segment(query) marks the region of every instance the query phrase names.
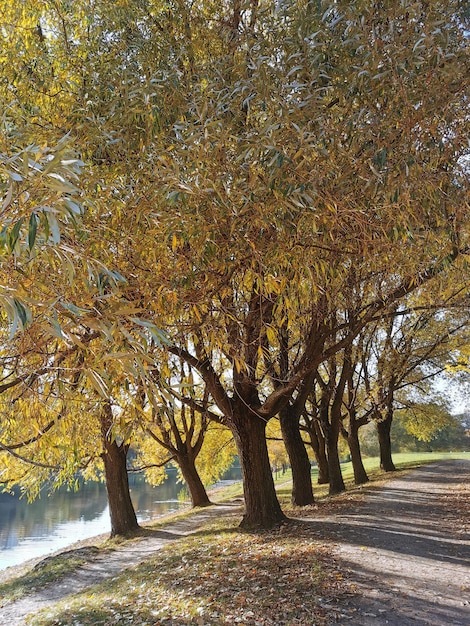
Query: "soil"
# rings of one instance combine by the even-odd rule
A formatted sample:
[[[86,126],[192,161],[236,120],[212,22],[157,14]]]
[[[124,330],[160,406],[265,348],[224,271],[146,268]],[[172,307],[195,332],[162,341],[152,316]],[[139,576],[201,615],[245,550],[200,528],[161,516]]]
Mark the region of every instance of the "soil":
[[[470,461],[455,460],[434,463],[393,478],[382,485],[369,485],[363,490],[364,498],[341,499],[334,514],[302,520],[313,527],[313,536],[325,543],[332,555],[333,569],[337,582],[327,597],[321,599],[321,605],[328,615],[328,623],[332,625],[371,626],[470,626],[470,518],[469,513]],[[2,607],[0,598],[0,624],[23,625],[27,615],[112,576],[147,559],[169,542],[196,531],[209,519],[222,515],[241,515],[240,502],[204,509],[190,517],[172,522],[160,530],[150,531],[140,540],[125,543],[113,552],[98,557],[92,550],[90,561],[69,576],[26,597]]]

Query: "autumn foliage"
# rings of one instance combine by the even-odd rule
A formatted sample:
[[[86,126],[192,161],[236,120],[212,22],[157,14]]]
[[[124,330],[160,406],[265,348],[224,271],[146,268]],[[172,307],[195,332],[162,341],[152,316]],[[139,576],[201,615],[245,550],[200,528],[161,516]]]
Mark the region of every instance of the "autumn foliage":
[[[324,458],[333,494],[343,489],[337,446],[341,431],[355,447],[358,423],[377,420],[385,446],[395,400],[392,379],[404,384],[418,367],[423,375],[433,353],[422,332],[420,346],[410,349],[411,336],[422,331],[413,311],[427,309],[429,329],[435,324],[449,352],[465,342],[468,241],[468,17],[462,2],[240,2],[167,3],[154,0],[43,2],[8,3],[0,33],[1,98],[5,105],[0,131],[2,363],[0,449],[0,479],[7,484],[22,482],[33,492],[44,479],[72,480],[78,470],[97,478],[106,468],[106,480],[118,490],[126,486],[113,472],[125,472],[128,451],[133,445],[148,474],[173,459],[204,500],[196,469],[214,478],[232,456],[221,451],[232,436],[242,466],[245,496],[244,527],[265,529],[285,520],[274,489],[265,427],[279,419],[294,472],[294,501],[311,501],[310,466],[304,443],[309,436],[319,463]],[[135,527],[131,513],[113,524],[115,533]],[[413,349],[422,355],[409,366],[395,352],[413,359]],[[112,449],[120,460],[119,471],[109,463]],[[459,305],[460,322],[447,313]],[[403,331],[410,341],[392,339]],[[212,473],[203,467],[217,458]]]

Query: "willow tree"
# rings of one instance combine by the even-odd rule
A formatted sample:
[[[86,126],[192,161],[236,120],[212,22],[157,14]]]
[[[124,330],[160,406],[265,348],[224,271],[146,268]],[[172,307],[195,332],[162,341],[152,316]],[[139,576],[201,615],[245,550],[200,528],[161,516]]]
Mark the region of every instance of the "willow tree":
[[[246,509],[243,525],[264,527],[284,519],[274,492],[264,438],[266,422],[284,408],[301,383],[320,363],[344,347],[368,321],[389,305],[448,267],[466,246],[466,179],[458,169],[458,157],[464,153],[468,122],[464,69],[468,63],[463,32],[454,17],[457,5],[445,9],[438,3],[387,4],[378,10],[372,3],[339,3],[289,3],[274,7],[263,5],[219,7],[213,20],[199,7],[193,6],[183,17],[192,46],[187,48],[187,65],[172,75],[182,113],[169,135],[160,137],[155,150],[155,182],[163,181],[160,206],[166,207],[166,231],[174,249],[166,289],[176,295],[184,312],[179,322],[191,339],[184,345],[175,345],[173,351],[197,368],[237,442],[244,475]],[[336,312],[347,308],[341,298],[352,266],[371,267],[385,277],[380,289],[354,312],[355,322],[347,327]],[[297,331],[291,335],[289,371],[284,372],[281,363],[280,330],[284,322]],[[210,65],[201,50],[201,39],[210,54]]]
[[[96,64],[106,62],[104,49],[97,46],[109,39],[113,20],[119,19],[119,11],[111,13],[106,27],[98,14],[93,16],[87,1],[71,7],[61,2],[7,4],[0,36],[2,43],[0,62],[3,78],[0,87],[4,108],[1,132],[0,189],[2,196],[2,312],[9,316],[11,330],[1,350],[5,353],[2,391],[13,390],[2,397],[3,421],[1,432],[5,480],[17,479],[25,485],[38,484],[51,474],[57,484],[70,479],[74,472],[89,466],[90,458],[99,463],[101,452],[107,476],[113,534],[135,528],[136,522],[128,492],[125,460],[128,442],[122,435],[107,382],[109,366],[98,357],[103,351],[133,374],[132,356],[138,341],[129,349],[122,347],[136,327],[142,331],[139,307],[122,297],[117,302],[111,295],[117,283],[125,283],[123,276],[107,268],[113,264],[102,233],[112,228],[102,220],[101,203],[93,204],[102,189],[103,202],[113,194],[112,181],[119,177],[119,150],[109,150],[104,160],[105,146],[114,142],[112,125],[101,124],[99,134],[89,118],[100,118],[85,101],[94,76],[98,76]],[[59,406],[60,420],[49,417],[43,389],[51,389],[49,400]],[[78,394],[87,400],[86,419],[76,411]],[[16,330],[26,330],[31,341],[12,343]],[[16,412],[23,399],[31,404],[31,411]],[[110,356],[119,345],[129,358]],[[89,394],[101,394],[101,401],[89,404]],[[89,339],[101,340],[101,349],[89,345]],[[102,114],[109,102],[102,92]],[[86,176],[83,172],[84,164],[79,155],[87,161]],[[10,471],[14,462],[22,471]],[[82,422],[75,428],[70,425],[74,420]],[[83,185],[79,190],[77,182],[79,174]],[[70,362],[70,357],[77,357],[82,362]],[[126,508],[112,507],[126,502]],[[66,423],[68,437],[62,434]],[[88,429],[96,439],[86,436]],[[123,71],[118,63],[116,73]]]
[[[146,37],[143,22],[132,24],[133,43],[125,48],[125,31],[121,30],[120,49],[129,67],[136,49],[144,55],[131,66],[137,75],[149,44],[160,42],[152,67],[147,58],[144,76],[150,76],[151,93],[139,108],[144,121],[154,120],[154,132],[129,181],[129,204],[135,211],[128,222],[121,212],[121,224],[138,244],[126,255],[127,268],[133,275],[132,288],[138,304],[150,310],[157,325],[164,317],[173,345],[170,350],[199,371],[222,418],[235,435],[244,473],[246,505],[245,526],[266,526],[284,519],[274,492],[265,441],[265,424],[284,408],[315,367],[346,345],[368,321],[393,302],[446,269],[466,247],[466,181],[458,169],[458,158],[466,150],[465,41],[459,22],[453,19],[457,4],[445,16],[439,4],[375,7],[367,3],[322,5],[288,3],[281,6],[207,3],[189,7],[183,4],[170,29]],[[347,307],[341,298],[352,267],[359,264],[384,273],[382,287],[355,311],[355,323],[346,327],[336,312]],[[112,84],[129,112],[147,88],[127,73],[125,82],[95,83],[107,94],[105,103],[114,114]],[[291,356],[287,372],[283,370],[280,329],[285,322],[291,330],[288,350]],[[151,28],[166,22],[167,14],[159,4],[148,4]],[[132,147],[145,123],[126,129],[133,142],[114,128],[112,136]],[[91,100],[98,112],[102,103]],[[109,37],[110,51],[116,39]]]
[[[361,376],[365,397],[361,412],[376,421],[380,450],[381,467],[386,471],[394,471],[395,467],[393,463],[391,429],[395,411],[399,409],[409,409],[409,416],[415,415],[414,435],[424,440],[430,440],[434,431],[444,426],[443,415],[448,415],[447,411],[434,410],[442,404],[433,388],[433,381],[445,371],[452,354],[465,339],[468,329],[468,317],[459,313],[462,302],[454,301],[439,302],[436,298],[437,294],[434,290],[432,305],[427,309],[426,302],[431,296],[421,293],[406,302],[406,306],[396,309],[390,319],[378,325],[367,341],[368,353],[362,355],[362,369]],[[418,435],[420,426],[423,431]],[[420,409],[428,404],[425,410]]]
[[[168,330],[172,351],[200,373],[220,418],[234,433],[242,465],[246,506],[243,525],[263,528],[284,520],[274,489],[265,439],[266,423],[285,408],[317,366],[345,347],[364,326],[391,303],[448,268],[466,248],[467,181],[458,164],[466,149],[469,123],[466,96],[468,59],[458,2],[384,3],[378,9],[374,2],[290,2],[274,5],[264,2],[178,2],[176,11],[157,1],[83,2],[25,3],[20,12],[24,18],[29,7],[41,27],[29,22],[27,68],[45,79],[41,89],[48,93],[33,101],[45,135],[68,123],[81,146],[82,158],[93,165],[88,181],[96,202],[87,234],[87,249],[104,262],[110,261],[127,280],[112,308],[97,299],[94,315],[75,312],[76,323],[98,324],[105,337],[114,316],[127,324],[139,315]],[[343,291],[353,266],[372,267],[386,276],[381,288],[356,310],[353,324],[345,325],[336,312],[347,309]],[[12,78],[24,111],[30,100],[26,75],[19,72]],[[99,275],[93,279],[101,298],[108,296],[108,283]],[[287,346],[281,346],[281,327],[289,329]],[[10,47],[10,60],[18,68],[14,48]]]
[[[132,442],[137,454],[136,464],[142,467],[149,482],[155,485],[160,484],[166,476],[165,467],[170,462],[177,466],[179,478],[186,485],[193,507],[203,507],[211,504],[205,486],[216,483],[233,462],[234,449],[230,432],[219,423],[219,417],[209,410],[208,403],[209,397],[202,380],[197,381],[191,367],[172,358],[160,363],[160,368],[154,366],[143,390],[139,424],[140,435]]]

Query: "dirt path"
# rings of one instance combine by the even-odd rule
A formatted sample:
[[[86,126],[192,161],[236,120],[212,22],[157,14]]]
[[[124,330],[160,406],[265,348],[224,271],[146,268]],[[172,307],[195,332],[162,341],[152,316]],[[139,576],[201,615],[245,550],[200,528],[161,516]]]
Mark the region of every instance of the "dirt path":
[[[433,626],[470,625],[470,509],[469,504],[470,462],[457,460],[437,463],[419,468],[400,478],[393,479],[383,487],[369,487],[364,503],[350,512],[319,521],[319,535],[330,538],[333,544],[338,571],[344,573],[346,594],[328,607],[334,610],[331,623],[354,626]]]
[[[338,594],[333,598],[325,598],[322,604],[330,616],[328,624],[359,626],[470,626],[470,521],[469,508],[470,462],[456,460],[437,463],[417,469],[406,475],[392,479],[383,486],[368,486],[362,502],[351,500],[343,504],[338,514],[307,520],[314,536],[332,550],[338,575],[344,578],[336,587]],[[160,530],[151,532],[140,541],[131,542],[111,553],[93,560],[62,580],[20,600],[0,608],[0,624],[15,626],[25,624],[26,616],[90,586],[121,573],[123,569],[144,561],[168,543],[196,531],[209,519],[222,515],[241,515],[239,504],[210,507],[188,518],[173,522]]]
[[[130,542],[119,548],[87,563],[59,582],[45,587],[35,593],[0,608],[0,625],[17,626],[25,624],[25,619],[29,614],[34,613],[70,595],[80,592],[86,588],[118,575],[125,569],[141,563],[152,556],[168,543],[195,532],[209,520],[219,516],[240,514],[240,505],[233,504],[211,506],[185,518],[173,522],[160,530],[150,531],[143,537]]]

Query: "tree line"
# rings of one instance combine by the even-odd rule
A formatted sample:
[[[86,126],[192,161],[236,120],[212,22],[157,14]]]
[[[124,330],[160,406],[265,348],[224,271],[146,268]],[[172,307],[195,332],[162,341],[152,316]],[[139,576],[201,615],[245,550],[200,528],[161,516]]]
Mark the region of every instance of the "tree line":
[[[133,449],[132,465],[157,483],[167,462],[176,462],[197,507],[209,503],[203,483],[216,479],[236,451],[242,468],[245,503],[244,528],[268,528],[285,520],[274,487],[265,431],[278,421],[292,471],[294,505],[314,502],[307,440],[332,494],[344,490],[337,444],[341,434],[348,440],[356,482],[366,482],[358,435],[360,427],[376,421],[383,469],[393,470],[389,433],[397,401],[423,405],[432,377],[452,366],[465,369],[467,361],[468,157],[468,16],[463,2],[315,2],[205,1],[198,3],[125,0],[111,4],[97,0],[26,2],[8,5],[1,31],[1,95],[4,106],[0,132],[2,376],[0,383],[0,479],[6,486],[18,482],[33,495],[52,477],[56,484],[73,480],[79,470],[86,478],[106,477],[113,534],[125,534],[137,527],[127,480],[129,450]],[[424,438],[446,420],[438,405],[429,415],[415,411]]]

